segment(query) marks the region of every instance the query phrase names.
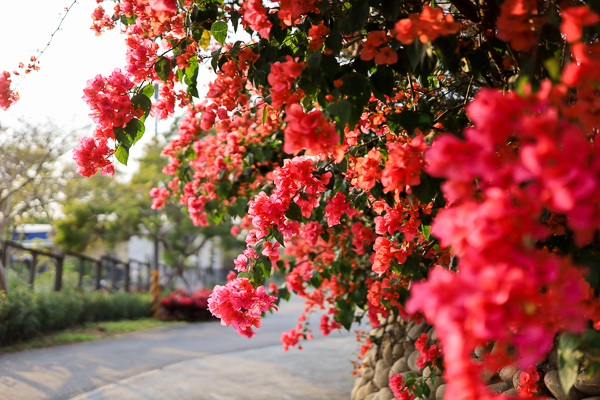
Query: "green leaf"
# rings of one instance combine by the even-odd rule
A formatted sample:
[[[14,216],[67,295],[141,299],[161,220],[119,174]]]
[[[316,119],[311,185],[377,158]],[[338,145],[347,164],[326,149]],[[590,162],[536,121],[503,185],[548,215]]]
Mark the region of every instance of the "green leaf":
[[[264,275],[264,268],[260,262],[260,265],[257,261],[257,265],[253,268],[252,273],[252,277],[251,281],[252,281],[255,288],[260,286],[263,284],[265,276]]]
[[[327,109],[331,116],[337,121],[336,128],[343,131],[351,114],[352,106],[349,101],[344,99],[330,105]]]
[[[125,165],[127,165],[127,163],[129,155],[129,149],[125,147],[122,144],[118,146],[117,147],[114,154],[115,154],[116,159],[121,163]]]
[[[217,21],[212,24],[211,31],[210,31],[212,35],[217,41],[223,45],[225,44],[225,39],[226,41],[228,27],[226,22],[221,21]]]
[[[148,98],[152,98],[152,97],[154,94],[154,87],[152,84],[148,84],[141,89],[139,93],[148,97]]]
[[[211,58],[212,56],[211,65],[212,67],[216,74],[217,71],[219,58],[221,53],[222,48],[220,47],[215,50],[211,52]]]
[[[263,255],[261,255],[257,261],[257,265],[259,265],[262,270],[264,276],[268,279],[270,279],[272,266],[271,265],[271,260],[267,257]]]
[[[184,82],[187,86],[187,91],[190,95],[195,97],[199,97],[197,89],[197,80],[199,68],[197,60],[193,62],[191,62],[189,67],[185,68],[184,73],[185,75]]]
[[[431,226],[423,225],[421,226],[423,234],[423,235],[428,242],[431,232]]]
[[[276,224],[272,229],[272,234],[273,236],[281,246],[285,247],[284,237],[283,237],[282,233],[278,230],[278,226]]]
[[[285,214],[288,219],[298,222],[302,222],[302,217],[303,219],[301,208],[294,202],[290,202],[288,210],[286,210]]]
[[[152,105],[150,98],[146,95],[142,93],[139,93],[131,98],[132,105],[137,109],[141,109],[144,113],[144,119],[149,115]]]
[[[319,51],[311,53],[307,56],[307,64],[309,69],[313,72],[314,72],[318,71],[321,64],[323,58],[323,54]]]
[[[156,73],[162,81],[166,83],[170,75],[172,69],[171,60],[167,57],[161,56],[156,62],[154,66],[155,71]]]
[[[342,324],[342,325],[346,330],[350,330],[352,323],[354,320],[354,311],[353,302],[347,303],[345,299],[339,299],[336,304],[337,309],[338,307],[338,312],[335,319]]]
[[[343,48],[343,38],[340,32],[336,31],[328,36],[325,41],[325,44],[327,48],[333,52],[333,54],[338,54]]]
[[[283,299],[287,301],[290,299],[291,295],[285,284],[281,286],[283,287],[278,288],[278,292],[277,296],[279,299]]]
[[[392,96],[394,91],[395,83],[395,75],[392,69],[388,67],[384,66],[379,66],[377,70],[371,77],[371,82],[373,89],[383,95]],[[385,98],[381,98],[379,99],[385,102]]]
[[[128,149],[138,141],[142,137],[145,130],[144,124],[138,119],[134,118],[124,127],[117,127],[113,129],[114,135],[118,142]]]
[[[559,339],[558,354],[558,369],[560,381],[564,392],[568,397],[571,388],[572,388],[577,378],[579,371],[579,363],[584,354],[578,350],[578,348],[582,340],[580,336],[579,336],[568,333],[563,333]]]
[[[367,0],[358,0],[352,7],[344,18],[339,22],[338,26],[343,32],[347,34],[351,34],[356,32],[362,29],[369,15],[370,10],[369,1]]]
[[[433,200],[440,189],[441,180],[437,178],[432,177],[423,171],[422,172],[420,178],[420,184],[415,186],[411,187],[412,194],[423,204],[427,204]]]
[[[239,18],[240,20],[241,15],[238,11],[234,10],[230,11],[230,19],[232,23],[234,30],[234,32],[237,32],[238,27],[239,23]]]

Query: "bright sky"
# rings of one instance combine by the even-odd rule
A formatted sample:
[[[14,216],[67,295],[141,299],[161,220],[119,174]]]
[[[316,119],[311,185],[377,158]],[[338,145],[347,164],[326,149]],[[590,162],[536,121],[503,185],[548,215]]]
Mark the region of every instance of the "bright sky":
[[[50,46],[40,58],[40,70],[27,75],[17,88],[21,99],[7,111],[0,110],[0,125],[16,126],[19,118],[32,122],[43,123],[49,120],[58,126],[70,130],[85,127],[81,136],[91,135],[94,123],[88,116],[89,108],[81,99],[86,82],[98,74],[109,75],[115,68],[124,68],[126,48],[118,27],[99,36],[90,29],[92,23],[91,14],[97,5],[95,0],[79,0],[67,15],[59,31],[55,34]],[[49,41],[51,35],[59,25],[67,7],[72,4],[74,0],[39,0],[15,1],[1,0],[0,5],[0,35],[3,39],[0,60],[0,72],[16,70],[19,62],[27,63],[31,56],[37,56]],[[132,151],[132,159],[139,156],[143,142],[154,136],[154,121],[151,117],[146,123],[146,133],[143,139]],[[215,77],[214,72],[200,70],[200,94],[205,93],[204,85]],[[173,120],[159,122],[159,133],[168,130]],[[112,11],[114,3],[106,0],[102,5],[107,12]],[[126,174],[131,173],[136,164],[131,164]],[[21,77],[14,77],[12,88]]]

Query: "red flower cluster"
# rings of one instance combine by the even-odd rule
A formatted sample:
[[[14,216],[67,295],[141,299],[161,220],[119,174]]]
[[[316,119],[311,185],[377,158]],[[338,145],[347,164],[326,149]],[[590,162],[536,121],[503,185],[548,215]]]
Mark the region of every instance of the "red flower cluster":
[[[281,26],[291,26],[295,24],[303,15],[313,12],[315,9],[315,0],[280,0],[280,8],[278,16],[281,21]]]
[[[430,363],[435,366],[436,362],[440,359],[442,354],[440,347],[436,344],[427,345],[429,338],[427,334],[423,333],[417,340],[415,343],[415,349],[419,351],[420,355],[417,357],[416,364],[419,368],[425,368],[429,362]]]
[[[252,217],[252,221],[257,230],[257,238],[260,239],[268,234],[268,230],[276,225],[286,238],[291,238],[294,233],[299,233],[299,223],[285,219],[285,213],[292,201],[298,205],[306,218],[310,217],[313,208],[318,205],[318,197],[326,190],[325,186],[329,181],[330,173],[318,177],[314,175],[315,169],[311,160],[298,157],[285,160],[283,168],[277,169],[274,173],[274,181],[276,188],[270,196],[261,191],[249,204],[248,215]],[[300,190],[304,191],[306,199],[301,196]]]
[[[389,386],[396,400],[412,400],[415,398],[414,394],[410,393],[409,388],[405,385],[404,378],[401,374],[394,374],[389,379]]]
[[[283,345],[283,351],[289,351],[289,346],[293,347],[299,344],[299,339],[305,337],[301,331],[303,325],[299,324],[294,328],[290,329],[288,332],[282,332],[281,337],[281,341]],[[298,345],[298,349],[302,349],[302,345]]]
[[[427,145],[424,141],[423,135],[418,135],[408,143],[403,144],[391,143],[387,144],[389,155],[385,167],[381,175],[381,182],[384,187],[384,193],[394,191],[399,192],[403,191],[406,186],[415,186],[420,184],[420,176],[423,165],[423,159],[421,153],[427,149]]]
[[[581,39],[583,26],[587,26],[594,25],[600,21],[598,14],[591,10],[586,6],[579,6],[575,7],[571,7],[561,11],[562,20],[561,29],[562,34],[565,35],[566,40],[571,43],[577,42]]]
[[[502,40],[508,42],[513,49],[521,51],[529,51],[536,43],[538,33],[537,32],[541,27],[541,23],[540,16],[537,15],[537,4],[536,0],[508,0],[502,3],[500,16],[497,22],[498,31],[497,37]]]
[[[164,188],[152,188],[149,194],[153,198],[151,207],[153,210],[162,208],[164,204],[166,199],[171,195],[168,189]]]
[[[296,154],[305,148],[307,155],[312,156],[325,155],[330,154],[336,147],[339,141],[339,135],[335,129],[322,114],[321,110],[315,110],[307,114],[300,104],[291,104],[286,107],[286,120],[288,123],[284,131],[285,139],[283,150],[289,154]]]
[[[516,389],[519,396],[520,397],[528,398],[533,396],[537,390],[538,386],[538,381],[540,380],[540,376],[538,372],[536,367],[532,365],[525,370],[520,372],[519,378],[519,382]]]
[[[134,87],[134,83],[130,80],[117,67],[107,79],[98,74],[94,79],[88,80],[84,92],[83,100],[88,104],[91,110],[90,116],[102,131],[111,130],[115,127],[124,127],[133,117],[140,117],[144,112],[140,109],[134,109],[128,92]]]
[[[0,106],[3,110],[7,110],[11,105],[19,99],[18,93],[12,91],[10,88],[11,81],[10,76],[10,72],[4,71],[0,76]]]
[[[344,194],[338,191],[335,196],[331,200],[327,198],[327,204],[328,204],[325,208],[325,217],[327,220],[329,227],[334,226],[340,223],[341,216],[345,213],[350,217],[354,216],[358,211],[352,207],[349,202],[346,202],[346,198]]]
[[[329,28],[321,24],[319,25],[312,25],[309,31],[309,35],[311,39],[309,46],[309,50],[313,51],[321,49],[326,39],[330,32]]]
[[[268,295],[264,286],[254,289],[249,280],[245,278],[238,278],[230,281],[224,286],[216,285],[208,300],[208,305],[209,309],[214,316],[221,319],[221,325],[226,326],[232,325],[240,335],[246,336],[251,339],[255,334],[252,327],[261,328],[261,313],[269,311],[271,307],[277,309],[274,304],[278,297]]]
[[[382,31],[373,31],[368,34],[366,41],[362,43],[362,48],[360,56],[361,60],[366,61],[374,59],[375,64],[395,64],[398,60],[398,54],[392,50],[391,46],[385,44],[391,41],[391,38],[386,31],[380,30]]]
[[[415,283],[407,308],[411,313],[419,310],[435,325],[444,346],[448,388],[446,394],[453,399],[479,399],[488,397],[477,371],[479,367],[470,361],[470,355],[478,344],[491,340],[514,345],[518,351],[520,365],[524,367],[533,364],[550,349],[557,330],[566,329],[577,332],[584,328],[584,301],[588,295],[588,285],[569,260],[535,248],[532,242],[545,238],[548,233],[538,221],[544,208],[564,214],[580,245],[587,243],[600,226],[600,210],[597,203],[600,193],[600,164],[594,154],[598,154],[598,144],[590,142],[577,126],[560,118],[558,110],[550,101],[549,85],[536,95],[524,98],[491,90],[482,90],[466,110],[475,127],[465,130],[466,141],[462,142],[449,135],[442,136],[426,154],[429,173],[449,179],[443,188],[448,198],[456,202],[455,206],[438,213],[432,232],[440,238],[442,246],[452,246],[453,252],[460,257],[460,275],[439,268],[432,271],[427,284]],[[517,138],[520,144],[515,151],[510,138]]]
[[[205,288],[192,292],[191,297],[187,291],[177,288],[171,293],[160,301],[159,306],[163,312],[161,316],[162,319],[173,320],[199,321],[210,320],[212,316],[208,309],[208,299],[212,291]]]
[[[95,35],[100,36],[104,29],[109,30],[114,29],[115,25],[114,21],[107,15],[106,15],[102,6],[98,6],[94,11],[92,15],[93,24],[90,29],[94,30],[96,32]]]
[[[287,61],[282,63],[278,62],[273,63],[271,67],[271,71],[268,77],[268,81],[271,86],[271,106],[276,109],[280,109],[285,104],[291,104],[298,103],[305,93],[300,89],[292,92],[292,86],[295,81],[301,74],[307,62],[301,62],[299,63],[290,56],[287,56]]]
[[[100,167],[102,171],[102,175],[114,175],[114,167],[107,158],[109,156],[113,154],[113,152],[106,144],[106,140],[84,137],[79,140],[79,146],[73,150],[73,158],[78,166],[77,173],[83,176],[89,177],[95,174]]]
[[[266,14],[266,10],[262,4],[262,0],[245,0],[242,5],[240,12],[242,15],[242,22],[253,30],[259,33],[261,37],[268,39],[272,24],[268,19]]]
[[[433,8],[428,5],[424,5],[421,15],[416,13],[409,14],[409,18],[399,20],[396,24],[394,28],[395,37],[402,43],[406,45],[411,44],[417,37],[423,43],[434,40],[440,36],[446,35],[458,32],[460,28],[460,24],[455,22],[451,13],[444,14],[441,8]]]

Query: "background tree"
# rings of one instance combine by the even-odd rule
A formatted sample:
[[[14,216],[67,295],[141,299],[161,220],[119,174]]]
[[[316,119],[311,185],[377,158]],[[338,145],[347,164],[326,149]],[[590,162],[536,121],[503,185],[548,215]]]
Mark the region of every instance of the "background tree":
[[[139,161],[139,169],[128,182],[120,182],[109,177],[98,175],[86,179],[74,178],[69,186],[73,189],[67,194],[63,210],[65,217],[54,222],[56,231],[55,242],[58,246],[71,251],[82,251],[100,241],[111,247],[128,240],[133,236],[141,236],[153,241],[158,241],[162,246],[162,258],[168,268],[167,274],[162,277],[162,285],[168,288],[177,276],[183,281],[189,291],[190,285],[183,273],[188,269],[198,267],[189,265],[188,261],[191,256],[197,256],[210,239],[218,237],[225,249],[242,249],[244,244],[230,235],[231,224],[215,225],[199,228],[194,225],[183,205],[173,202],[158,210],[151,209],[152,199],[149,194],[153,187],[166,184],[166,177],[161,171],[166,159],[159,154],[163,146],[155,140],[145,146],[143,155]]]
[[[63,165],[58,159],[70,148],[68,143],[73,140],[74,134],[63,131],[49,123],[43,126],[31,124],[20,121],[16,128],[0,127],[0,234],[4,239],[8,238],[10,226],[20,219],[43,217],[48,218],[50,212],[48,205],[60,199],[63,188],[69,176],[69,172],[64,170]],[[0,290],[7,290],[4,267],[0,258]]]

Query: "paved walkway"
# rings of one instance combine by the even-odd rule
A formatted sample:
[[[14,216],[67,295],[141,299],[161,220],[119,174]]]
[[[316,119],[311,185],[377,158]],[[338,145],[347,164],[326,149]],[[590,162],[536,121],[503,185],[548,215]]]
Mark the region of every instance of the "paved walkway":
[[[271,346],[264,348],[202,357],[174,364],[114,383],[73,398],[72,400],[189,400],[263,400],[267,399],[280,400],[349,400],[352,386],[351,367],[349,361],[342,359],[356,349],[356,343],[350,336],[327,339],[319,339],[310,343],[301,351],[291,351],[283,355],[280,346]]]
[[[318,330],[319,316],[314,315],[312,328],[316,339],[304,343],[306,349],[283,352],[279,338],[282,332],[294,327],[303,307],[300,301],[296,300],[282,305],[280,312],[265,317],[257,336],[251,339],[239,336],[233,329],[220,326],[218,322],[178,325],[137,332],[92,342],[0,355],[0,400],[49,400],[84,399],[241,399],[348,399],[352,385],[350,360],[357,355],[358,346],[350,333],[332,333],[330,337],[322,338]]]

